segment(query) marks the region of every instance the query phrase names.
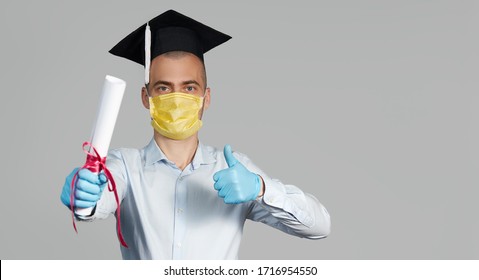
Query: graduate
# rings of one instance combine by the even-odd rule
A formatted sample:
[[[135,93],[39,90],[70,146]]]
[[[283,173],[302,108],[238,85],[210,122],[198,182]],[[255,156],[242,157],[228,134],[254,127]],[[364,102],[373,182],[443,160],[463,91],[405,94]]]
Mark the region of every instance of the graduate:
[[[246,155],[236,152],[227,144],[220,150],[199,141],[198,132],[202,125],[202,116],[210,105],[211,96],[207,81],[203,54],[228,41],[231,37],[177,12],[169,10],[139,27],[110,50],[112,54],[145,66],[145,85],[141,90],[141,99],[144,107],[150,112],[153,135],[151,141],[142,149],[121,148],[109,151],[106,164],[116,186],[116,193],[104,190],[109,181],[103,172],[95,173],[87,169],[74,169],[66,179],[61,195],[61,200],[67,207],[84,208],[92,207],[91,213],[84,215],[75,214],[77,220],[88,221],[107,218],[110,214],[121,213],[117,224],[122,226],[118,233],[124,243],[121,249],[123,259],[237,259],[245,221],[249,219],[263,223],[295,236],[311,239],[325,238],[330,232],[330,217],[324,206],[313,196],[302,191],[298,187],[273,179],[256,166]]]

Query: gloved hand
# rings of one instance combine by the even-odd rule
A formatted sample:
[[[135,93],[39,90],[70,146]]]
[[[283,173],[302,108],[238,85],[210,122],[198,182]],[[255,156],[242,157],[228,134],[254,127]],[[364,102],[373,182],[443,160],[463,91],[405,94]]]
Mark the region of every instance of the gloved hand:
[[[229,168],[216,172],[213,177],[215,182],[214,187],[218,192],[219,197],[223,198],[225,203],[230,204],[237,204],[256,199],[260,191],[262,185],[260,176],[249,171],[233,156],[230,145],[226,145],[224,148],[224,156]]]
[[[94,173],[87,169],[81,169],[78,173],[75,188],[75,207],[83,208],[87,208],[95,206],[97,202],[100,198],[103,190],[107,184],[107,178],[103,172],[99,173],[101,174]],[[65,183],[62,190],[61,197],[60,197],[63,204],[70,208],[71,204],[70,198],[71,194],[71,183],[75,174],[79,168],[75,168],[66,178]]]

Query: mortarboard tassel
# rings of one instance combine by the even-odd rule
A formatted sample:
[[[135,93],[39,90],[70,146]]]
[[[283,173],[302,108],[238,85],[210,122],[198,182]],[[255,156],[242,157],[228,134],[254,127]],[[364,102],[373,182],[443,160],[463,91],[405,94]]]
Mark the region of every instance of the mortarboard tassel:
[[[149,81],[149,77],[151,56],[151,32],[150,28],[149,23],[147,23],[145,31],[145,85],[148,85]]]

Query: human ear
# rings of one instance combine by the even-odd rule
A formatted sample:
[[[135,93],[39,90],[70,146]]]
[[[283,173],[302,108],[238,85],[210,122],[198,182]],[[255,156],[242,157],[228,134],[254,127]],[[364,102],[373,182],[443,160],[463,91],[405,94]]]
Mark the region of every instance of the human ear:
[[[147,92],[146,87],[142,87],[141,93],[141,97],[143,106],[147,109],[149,109],[149,97]]]
[[[204,101],[204,110],[207,110],[210,104],[210,89],[208,86],[205,90]]]

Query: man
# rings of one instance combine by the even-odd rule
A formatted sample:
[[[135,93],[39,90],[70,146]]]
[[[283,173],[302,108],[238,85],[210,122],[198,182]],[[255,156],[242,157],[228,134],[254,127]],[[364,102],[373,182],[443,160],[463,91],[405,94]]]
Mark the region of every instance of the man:
[[[330,217],[325,208],[312,196],[291,185],[287,185],[269,177],[242,154],[233,152],[228,144],[222,151],[201,143],[198,138],[202,115],[209,108],[211,98],[203,60],[203,53],[227,41],[230,37],[181,14],[171,10],[158,16],[129,35],[114,47],[110,52],[141,64],[145,66],[145,86],[141,90],[142,103],[150,112],[154,135],[150,143],[142,149],[119,149],[110,151],[107,160],[107,166],[113,176],[121,203],[121,218],[117,222],[123,227],[119,234],[129,246],[120,248],[124,259],[237,259],[245,219],[262,222],[293,235],[313,239],[325,238],[330,232]],[[76,172],[79,178],[75,181],[74,206],[80,208],[95,207],[90,216],[76,216],[81,220],[104,219],[117,210],[117,203],[112,192],[103,191],[107,181],[104,173],[94,174],[87,169],[75,170],[67,177],[60,200],[70,208],[70,186]]]

